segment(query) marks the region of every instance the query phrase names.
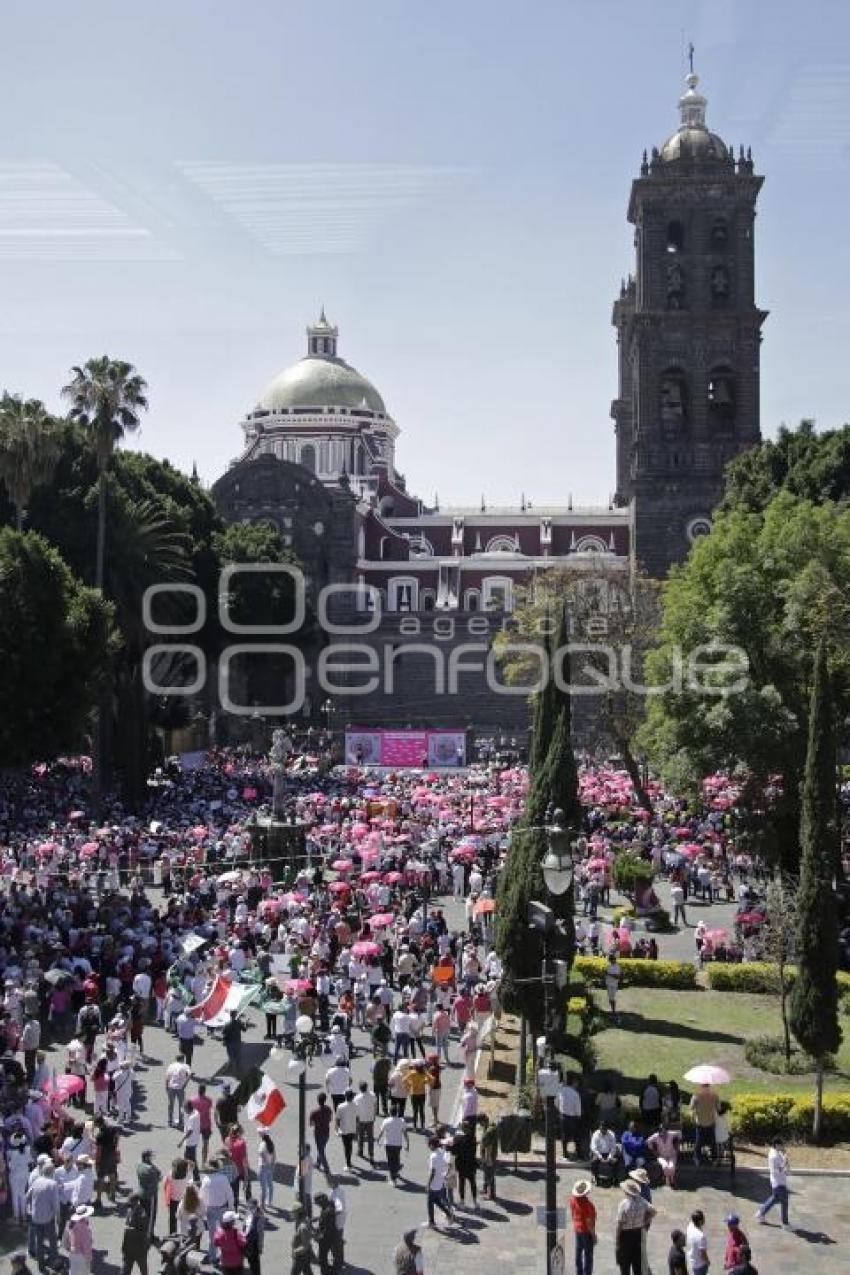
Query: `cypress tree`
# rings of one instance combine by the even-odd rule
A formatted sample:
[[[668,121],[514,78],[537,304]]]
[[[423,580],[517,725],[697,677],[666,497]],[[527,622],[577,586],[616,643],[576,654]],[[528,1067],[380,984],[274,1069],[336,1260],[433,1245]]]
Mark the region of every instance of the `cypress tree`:
[[[810,706],[807,755],[802,796],[800,876],[798,898],[797,943],[798,974],[792,991],[790,1020],[792,1031],[800,1046],[816,1060],[816,1088],[812,1134],[816,1142],[821,1137],[823,1080],[826,1058],[840,1047],[842,1035],[838,1019],[837,958],[838,930],[833,878],[836,832],[835,751],[826,642],[822,639],[816,651]]]

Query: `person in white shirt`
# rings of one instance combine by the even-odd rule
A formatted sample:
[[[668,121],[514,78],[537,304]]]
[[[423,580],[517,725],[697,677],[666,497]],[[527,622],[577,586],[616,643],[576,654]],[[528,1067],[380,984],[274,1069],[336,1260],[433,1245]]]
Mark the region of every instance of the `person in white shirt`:
[[[707,1275],[710,1263],[707,1248],[707,1240],[704,1229],[705,1223],[705,1217],[701,1210],[697,1210],[692,1215],[686,1229],[685,1243],[688,1266],[691,1275]]]
[[[401,1167],[401,1152],[403,1144],[409,1151],[409,1137],[405,1119],[400,1115],[391,1115],[383,1120],[377,1141],[385,1144],[389,1174],[394,1187],[399,1185]]]
[[[346,1167],[350,1170],[352,1166],[352,1155],[354,1140],[357,1130],[357,1111],[354,1092],[349,1088],[345,1092],[343,1101],[336,1107],[335,1123],[343,1145]]]
[[[349,1057],[349,1049],[347,1040],[339,1025],[336,1024],[332,1027],[329,1039],[329,1045],[330,1051],[337,1063],[344,1065],[348,1063]]]
[[[352,1082],[351,1074],[347,1065],[337,1062],[327,1071],[325,1079],[325,1089],[331,1099],[334,1109],[337,1109],[344,1099],[346,1092],[350,1087]]]
[[[568,1158],[568,1147],[571,1142],[575,1149],[576,1158],[580,1156],[582,1109],[582,1102],[574,1074],[568,1073],[566,1079],[559,1087],[556,1100],[557,1109],[560,1116],[562,1149],[564,1158]]]
[[[215,1159],[210,1162],[208,1173],[202,1175],[200,1193],[202,1202],[205,1206],[209,1239],[207,1256],[212,1262],[217,1259],[217,1248],[213,1241],[213,1237],[221,1222],[221,1218],[226,1210],[232,1210],[234,1206],[233,1192],[229,1181],[219,1161]]]
[[[782,1139],[774,1139],[768,1153],[768,1167],[771,1189],[771,1193],[757,1211],[755,1217],[758,1222],[763,1224],[767,1212],[779,1203],[782,1226],[790,1230],[788,1203],[787,1177],[789,1169],[789,1159]]]
[[[605,1121],[601,1121],[599,1127],[592,1135],[590,1145],[591,1170],[595,1183],[599,1184],[600,1178],[606,1181],[616,1179],[618,1171],[620,1154],[620,1148],[615,1135],[609,1128]]]
[[[409,1016],[405,1009],[399,1008],[393,1014],[391,1020],[391,1030],[395,1040],[394,1053],[394,1062],[397,1062],[400,1056],[405,1058],[409,1057],[410,1047]]]
[[[446,1178],[450,1162],[450,1158],[437,1136],[429,1139],[429,1168],[427,1184],[428,1227],[434,1229],[436,1226],[434,1210],[435,1206],[441,1209],[450,1222],[454,1222],[454,1213],[448,1202],[446,1190]]]
[[[374,1165],[374,1124],[377,1112],[377,1097],[364,1080],[359,1087],[359,1092],[354,1100],[357,1119],[358,1153],[360,1157],[364,1157],[364,1145],[368,1147],[368,1157],[371,1165]]]
[[[168,1107],[168,1127],[176,1124],[178,1128],[182,1127],[183,1110],[186,1087],[191,1076],[191,1068],[180,1053],[170,1064],[166,1070],[165,1081]]]

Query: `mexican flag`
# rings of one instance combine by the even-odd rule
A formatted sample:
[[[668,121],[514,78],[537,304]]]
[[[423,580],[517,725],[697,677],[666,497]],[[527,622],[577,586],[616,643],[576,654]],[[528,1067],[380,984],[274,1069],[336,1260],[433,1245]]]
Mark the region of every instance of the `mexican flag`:
[[[285,1107],[285,1100],[281,1091],[271,1078],[265,1072],[261,1072],[260,1084],[249,1097],[244,1110],[245,1117],[264,1127],[270,1126],[277,1118]]]
[[[202,1000],[188,1010],[190,1015],[202,1021],[209,1027],[223,1026],[229,1019],[230,1012],[242,1013],[252,1002],[259,998],[262,989],[259,985],[234,982],[222,975],[217,975],[213,985]]]

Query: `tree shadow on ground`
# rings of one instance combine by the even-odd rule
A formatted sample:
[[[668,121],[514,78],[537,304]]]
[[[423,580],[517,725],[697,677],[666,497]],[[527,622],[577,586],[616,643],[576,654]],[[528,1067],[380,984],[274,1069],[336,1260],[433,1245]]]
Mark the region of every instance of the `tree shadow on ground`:
[[[623,1011],[618,1014],[616,1029],[624,1031],[631,1031],[647,1035],[734,1044],[741,1045],[746,1037],[712,1029],[707,1030],[679,1021],[653,1018],[649,1018],[637,1012]]]

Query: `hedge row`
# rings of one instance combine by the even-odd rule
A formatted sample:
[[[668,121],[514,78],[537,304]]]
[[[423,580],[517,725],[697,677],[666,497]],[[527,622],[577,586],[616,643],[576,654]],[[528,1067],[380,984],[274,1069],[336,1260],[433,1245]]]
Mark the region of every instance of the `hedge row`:
[[[757,993],[779,993],[779,977],[776,965],[765,962],[747,962],[740,964],[728,964],[721,962],[710,962],[705,966],[709,985],[712,990]],[[840,970],[837,975],[839,996],[843,998],[850,995],[850,974]],[[788,970],[789,983],[793,983],[797,971],[793,967]]]
[[[811,1136],[813,1113],[813,1101],[811,1097],[786,1093],[782,1094],[740,1094],[732,1100],[731,1124],[734,1134],[765,1142],[775,1137],[783,1137],[792,1141],[805,1141]],[[823,1138],[828,1141],[843,1141],[850,1138],[850,1094],[827,1094],[823,1098]]]
[[[694,990],[696,986],[696,968],[692,963],[667,960],[654,960],[625,958],[618,961],[621,971],[623,986],[628,986],[677,990]],[[604,985],[604,973],[607,963],[603,957],[579,956],[574,963],[575,968],[594,986]]]

